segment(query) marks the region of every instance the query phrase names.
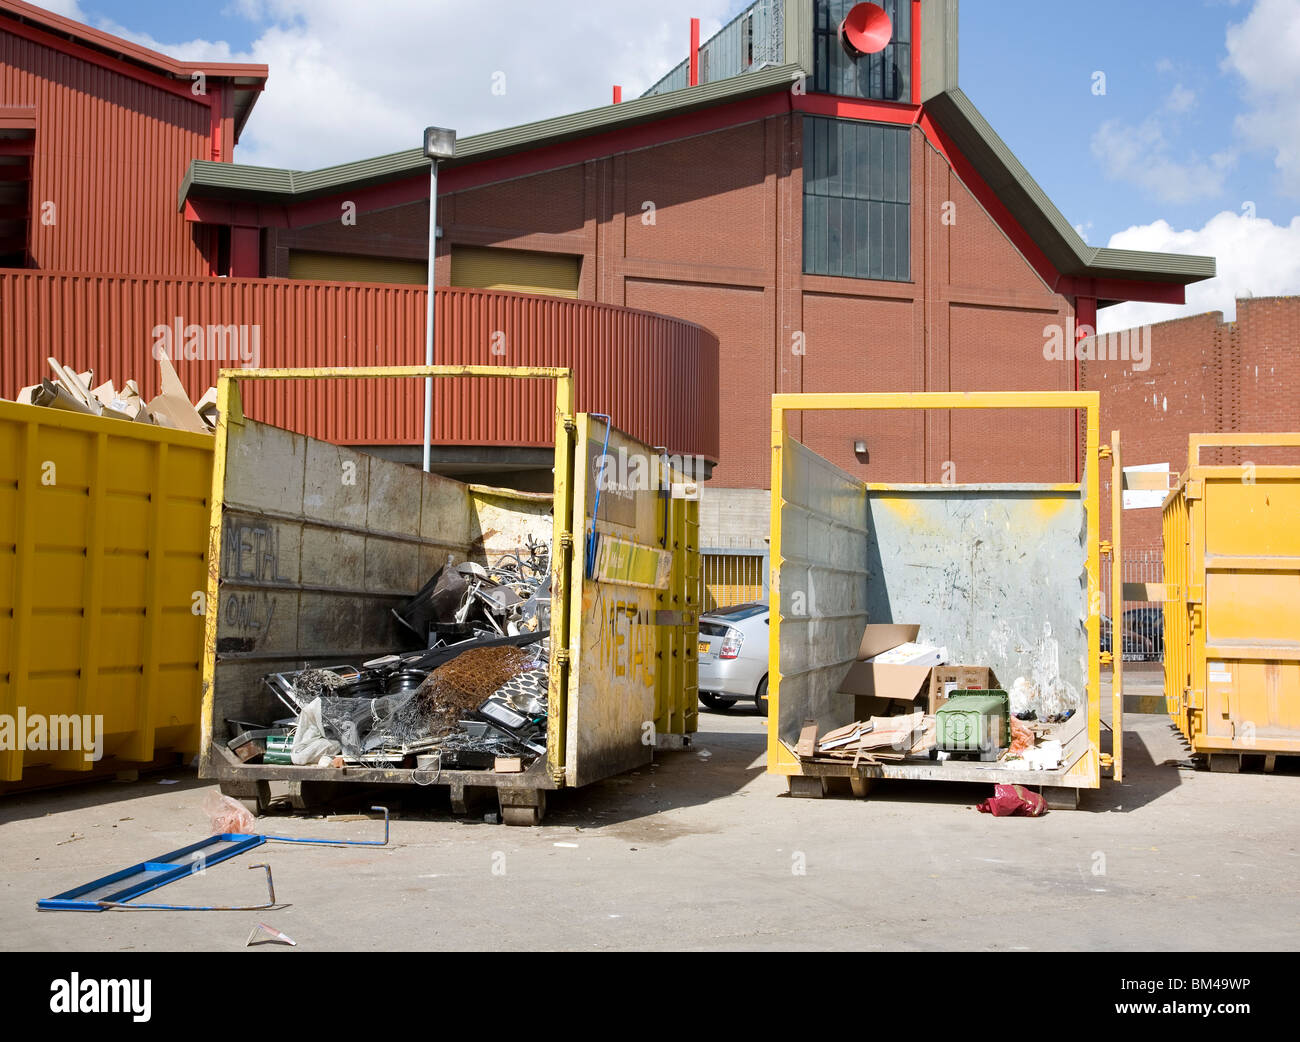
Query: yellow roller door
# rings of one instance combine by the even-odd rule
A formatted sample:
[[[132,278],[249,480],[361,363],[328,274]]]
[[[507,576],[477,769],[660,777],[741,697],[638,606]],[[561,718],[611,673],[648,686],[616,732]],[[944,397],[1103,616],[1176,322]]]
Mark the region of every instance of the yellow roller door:
[[[355,282],[372,282],[426,285],[428,261],[296,250],[289,253],[289,278],[301,279]]]
[[[452,246],[452,286],[552,295],[577,299],[581,260],[578,256],[487,247]]]

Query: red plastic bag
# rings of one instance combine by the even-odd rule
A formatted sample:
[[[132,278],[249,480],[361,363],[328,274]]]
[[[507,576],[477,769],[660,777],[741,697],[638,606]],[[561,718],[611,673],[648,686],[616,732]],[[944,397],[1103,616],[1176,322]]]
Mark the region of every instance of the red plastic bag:
[[[1047,804],[1043,797],[1020,785],[996,784],[994,795],[977,805],[978,811],[996,816],[1041,816],[1047,812]]]

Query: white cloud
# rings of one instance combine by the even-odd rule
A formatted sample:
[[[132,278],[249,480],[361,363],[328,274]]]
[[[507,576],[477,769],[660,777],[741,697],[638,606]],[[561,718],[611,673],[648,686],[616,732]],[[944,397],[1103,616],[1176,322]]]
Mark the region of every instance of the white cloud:
[[[703,39],[718,29],[736,0],[661,0],[650,7],[638,4],[575,4],[561,0],[476,0],[388,0],[381,5],[342,0],[238,0],[232,10],[258,24],[260,34],[246,52],[236,53],[223,41],[166,42],[102,21],[99,27],[185,60],[251,61],[269,65],[270,77],[236,152],[237,162],[306,169],[418,146],[424,125],[452,126],[463,136],[608,104],[613,83],[622,84],[625,98],[635,97],[687,55],[690,16],[701,17]]]
[[[1281,189],[1289,194],[1300,195],[1300,106],[1295,102],[1300,93],[1300,0],[1259,0],[1244,21],[1228,28],[1226,40],[1228,55],[1223,64],[1225,68],[1238,74],[1244,82],[1249,109],[1237,117],[1236,130],[1252,145],[1273,153]]]
[[[1166,101],[1166,107],[1170,112],[1181,113],[1190,111],[1196,104],[1197,97],[1196,92],[1178,82],[1172,89]]]
[[[1126,303],[1099,311],[1099,332],[1108,332],[1210,311],[1223,311],[1226,320],[1235,320],[1235,301],[1238,297],[1300,294],[1300,216],[1293,219],[1289,225],[1276,225],[1266,219],[1226,211],[1218,214],[1200,229],[1176,230],[1163,220],[1127,229],[1112,236],[1108,245],[1114,248],[1215,256],[1218,275],[1213,279],[1187,286],[1185,306],[1141,303]]]
[[[43,0],[38,6],[58,15],[86,23],[86,15],[81,11],[78,0]]]
[[[1172,148],[1164,132],[1165,123],[1161,116],[1154,114],[1135,126],[1117,119],[1104,122],[1092,136],[1091,150],[1108,179],[1134,183],[1158,200],[1171,203],[1182,203],[1219,196],[1224,190],[1226,176],[1236,160],[1230,151],[1214,153],[1207,159],[1193,153],[1181,161],[1172,156]],[[1186,102],[1185,93],[1179,86],[1170,98],[1169,107]]]

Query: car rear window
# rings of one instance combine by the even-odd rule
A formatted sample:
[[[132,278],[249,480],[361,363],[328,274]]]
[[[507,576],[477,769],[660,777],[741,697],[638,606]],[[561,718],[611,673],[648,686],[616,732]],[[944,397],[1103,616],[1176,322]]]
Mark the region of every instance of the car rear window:
[[[725,618],[732,621],[740,621],[755,617],[768,611],[768,606],[754,602],[720,608],[706,613],[708,617],[717,618]]]

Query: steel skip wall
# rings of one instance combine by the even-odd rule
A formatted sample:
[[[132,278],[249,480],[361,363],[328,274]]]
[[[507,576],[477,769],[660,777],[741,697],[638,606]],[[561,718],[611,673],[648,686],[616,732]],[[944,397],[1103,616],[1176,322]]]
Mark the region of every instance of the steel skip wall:
[[[181,324],[175,367],[195,400],[215,380],[218,367],[240,365],[239,350],[230,361],[184,359],[185,326],[247,326],[247,355],[257,340],[256,363],[266,367],[423,364],[426,293],[421,286],[214,278],[166,278],[6,270],[0,273],[0,393],[9,396],[48,373],[45,359],[52,355],[80,371],[93,367],[97,380],[137,378],[145,395],[156,394],[155,326]],[[692,323],[611,305],[489,291],[438,288],[436,362],[569,367],[575,371],[577,408],[611,415],[618,426],[650,444],[718,460],[718,367],[716,338]],[[245,403],[249,416],[344,445],[419,444],[423,412],[422,386],[412,381],[369,382],[361,395],[355,385],[323,382],[251,387]],[[436,444],[552,447],[553,410],[542,387],[503,380],[465,380],[435,384],[433,440]]]

